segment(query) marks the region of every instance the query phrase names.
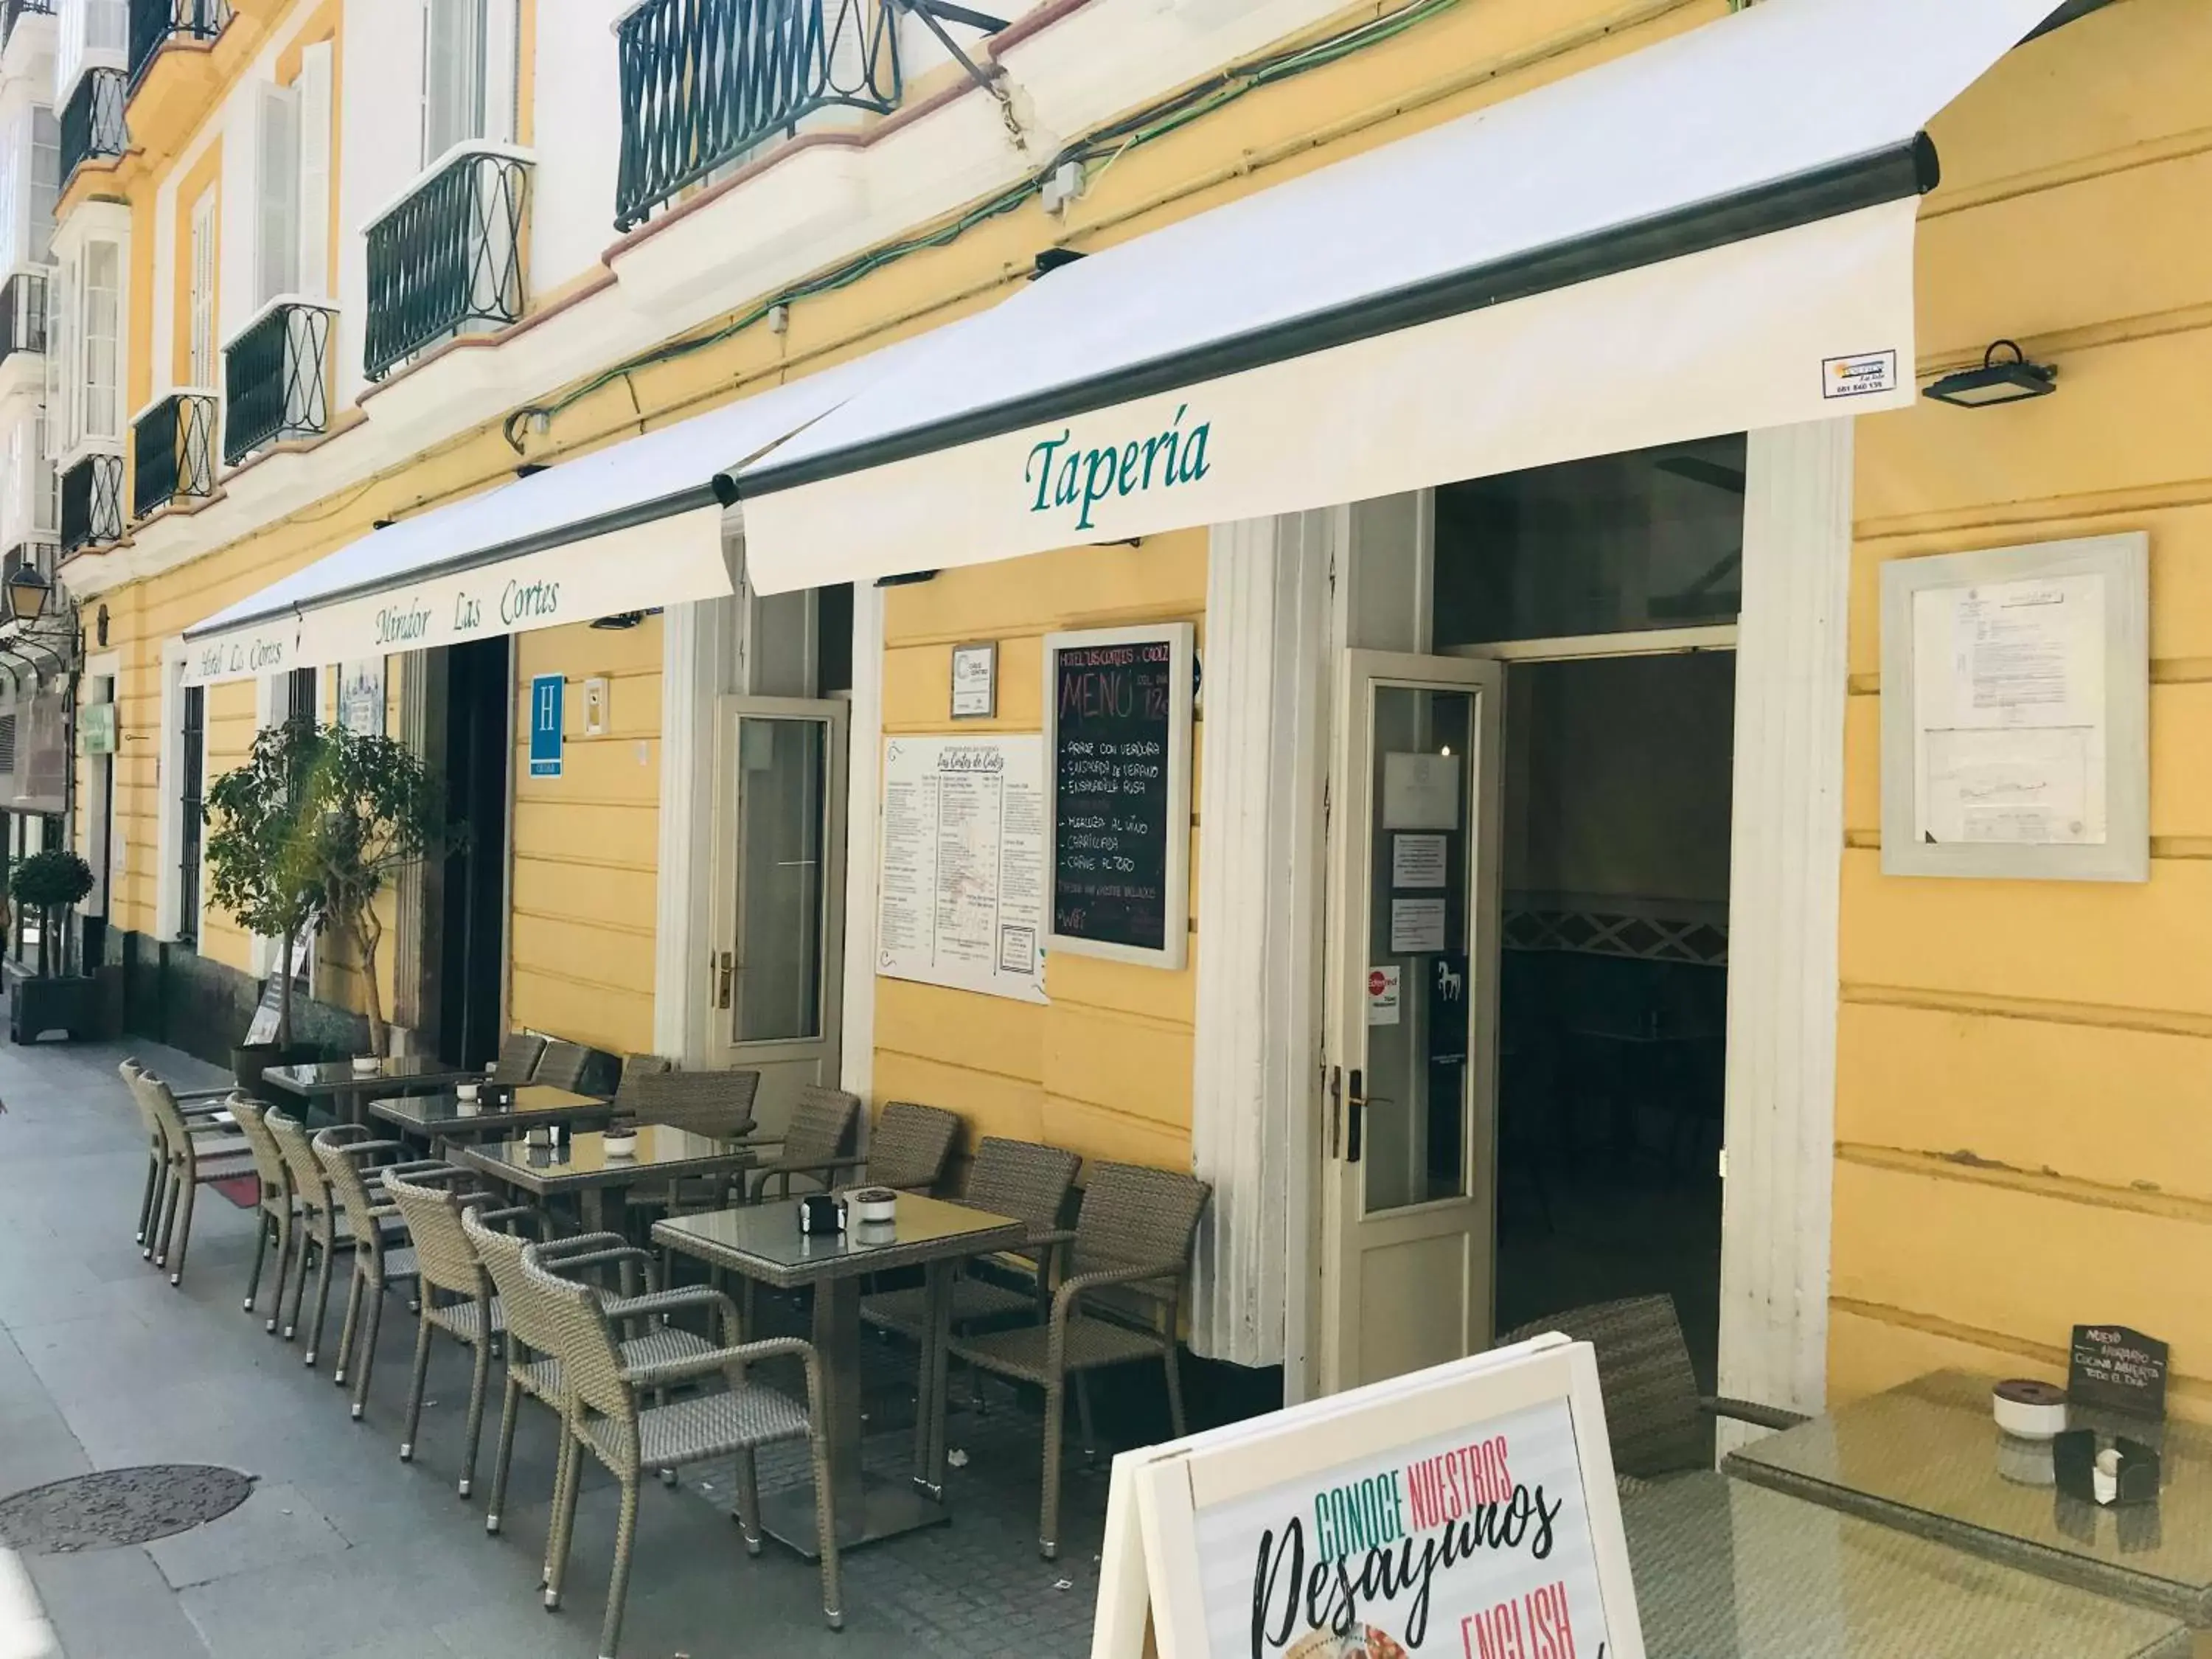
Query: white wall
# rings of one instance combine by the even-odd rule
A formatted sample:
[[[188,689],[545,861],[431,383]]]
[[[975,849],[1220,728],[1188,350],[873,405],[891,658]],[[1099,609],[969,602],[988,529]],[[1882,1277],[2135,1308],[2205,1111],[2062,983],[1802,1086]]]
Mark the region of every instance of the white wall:
[[[348,4],[343,14],[341,64],[339,175],[336,183],[342,231],[333,288],[341,310],[334,347],[337,364],[334,407],[345,407],[367,385],[362,368],[368,288],[365,241],[360,228],[419,174],[421,38],[413,5],[389,0],[386,5]],[[404,14],[404,27],[395,26],[393,14]]]
[[[553,27],[542,7],[536,43],[534,143],[538,161],[534,185],[529,280],[535,293],[549,293],[599,267],[599,255],[617,236],[613,226],[621,134],[619,76],[613,21],[633,0],[563,0],[560,25]]]

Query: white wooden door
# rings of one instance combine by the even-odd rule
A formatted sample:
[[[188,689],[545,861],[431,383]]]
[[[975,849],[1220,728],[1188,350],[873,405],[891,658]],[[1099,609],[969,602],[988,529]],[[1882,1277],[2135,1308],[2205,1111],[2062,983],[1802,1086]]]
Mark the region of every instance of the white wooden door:
[[[710,1064],[761,1072],[756,1116],[769,1131],[780,1131],[802,1085],[838,1082],[841,1056],[848,706],[841,702],[735,696],[720,701],[714,802],[714,956],[708,977]]]
[[[1341,665],[1331,811],[1329,944],[1323,1121],[1322,1387],[1333,1392],[1457,1358],[1486,1346],[1491,1337],[1494,1243],[1495,1056],[1503,669],[1498,664],[1350,650]]]

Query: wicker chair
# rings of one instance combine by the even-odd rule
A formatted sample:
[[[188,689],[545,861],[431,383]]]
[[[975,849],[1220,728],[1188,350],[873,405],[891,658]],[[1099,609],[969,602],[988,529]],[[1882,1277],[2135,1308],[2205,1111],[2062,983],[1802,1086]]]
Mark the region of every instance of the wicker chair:
[[[356,1240],[305,1125],[278,1107],[265,1108],[261,1120],[279,1148],[290,1173],[294,1200],[296,1276],[291,1279],[291,1303],[289,1310],[279,1308],[283,1339],[291,1340],[301,1322],[311,1256],[314,1258],[317,1282],[313,1318],[303,1354],[304,1364],[312,1369],[317,1363],[326,1320],[333,1258],[338,1251],[352,1249]],[[288,1270],[280,1261],[280,1282]],[[392,1213],[387,1204],[381,1213]]]
[[[1138,1359],[1156,1358],[1164,1362],[1173,1435],[1186,1432],[1176,1346],[1181,1280],[1211,1187],[1192,1176],[1127,1164],[1093,1164],[1073,1240],[1067,1274],[1055,1291],[1045,1323],[955,1336],[949,1352],[974,1367],[1043,1388],[1045,1413],[1040,1548],[1046,1559],[1055,1559],[1065,1395],[1069,1381],[1089,1370]],[[1158,1322],[1150,1328],[1084,1312],[1085,1298],[1107,1285],[1123,1286],[1155,1304]]]
[[[801,1089],[777,1158],[757,1169],[747,1195],[750,1202],[760,1202],[772,1180],[779,1184],[779,1196],[788,1197],[793,1176],[809,1176],[826,1188],[834,1184],[836,1176],[860,1166],[863,1160],[847,1152],[860,1113],[860,1099],[850,1092],[811,1084]]]
[[[1667,1295],[1653,1295],[1583,1306],[1530,1322],[1498,1337],[1499,1346],[1554,1331],[1593,1345],[1616,1475],[1644,1479],[1712,1468],[1712,1446],[1706,1418],[1726,1417],[1778,1431],[1808,1420],[1801,1414],[1748,1401],[1700,1395],[1674,1303]]]
[[[413,1461],[434,1332],[443,1334],[471,1350],[472,1370],[458,1492],[465,1498],[471,1495],[487,1390],[493,1341],[503,1330],[503,1308],[459,1220],[465,1206],[489,1204],[485,1195],[461,1194],[450,1187],[386,1170],[380,1178],[405,1221],[416,1254],[420,1303],[417,1335],[399,1452],[403,1462]],[[532,1214],[525,1207],[487,1211],[486,1221]]]
[[[520,1085],[531,1081],[546,1043],[546,1039],[532,1033],[510,1033],[502,1044],[496,1061],[491,1071],[491,1080],[497,1085],[509,1086]]]
[[[617,1098],[617,1110],[632,1112],[640,1121],[669,1125],[717,1139],[734,1139],[751,1130],[760,1073],[751,1070],[670,1072],[626,1076]],[[729,1178],[715,1176],[632,1187],[625,1195],[630,1207],[677,1213],[685,1210],[716,1207],[728,1201]]]
[[[640,1080],[649,1077],[664,1076],[678,1069],[674,1060],[656,1054],[633,1052],[623,1056],[614,1100],[617,1111],[633,1111],[635,1093]]]
[[[167,1085],[147,1071],[125,1078],[164,1146],[166,1179],[155,1227],[151,1258],[157,1268],[167,1268],[172,1288],[180,1286],[198,1186],[256,1174],[247,1141],[231,1133],[231,1127],[204,1117],[188,1119]]]
[[[943,1176],[963,1124],[956,1115],[936,1108],[904,1102],[886,1103],[876,1123],[866,1157],[866,1178],[870,1184],[925,1194],[933,1191]]]
[[[559,1414],[563,1401],[557,1328],[532,1322],[544,1304],[532,1295],[521,1265],[526,1247],[538,1243],[540,1264],[566,1275],[621,1264],[641,1273],[643,1296],[602,1303],[611,1317],[633,1319],[643,1313],[648,1328],[619,1344],[623,1364],[634,1368],[687,1359],[712,1352],[714,1345],[702,1337],[661,1322],[667,1311],[715,1304],[712,1294],[685,1291],[661,1293],[654,1283],[652,1253],[613,1233],[583,1234],[550,1243],[487,1222],[477,1206],[462,1212],[462,1228],[491,1279],[506,1316],[506,1370],[501,1424],[485,1525],[488,1533],[500,1532],[520,1402],[526,1395]],[[553,1508],[557,1514],[563,1493],[556,1485]]]
[[[529,1080],[532,1083],[575,1091],[592,1058],[592,1050],[580,1044],[554,1039],[545,1043]]]
[[[255,1312],[264,1261],[273,1243],[278,1268],[270,1312],[264,1328],[274,1334],[282,1308],[297,1205],[289,1168],[278,1145],[262,1120],[267,1107],[241,1092],[232,1096],[229,1109],[241,1135],[246,1139],[258,1180],[255,1249],[242,1307],[248,1313]]]
[[[380,1326],[384,1295],[396,1283],[412,1283],[419,1278],[416,1257],[398,1209],[383,1190],[380,1176],[388,1169],[420,1182],[465,1178],[462,1170],[429,1160],[377,1161],[406,1150],[400,1141],[367,1139],[365,1129],[343,1124],[322,1130],[310,1144],[342,1212],[353,1247],[349,1291],[333,1373],[334,1384],[344,1386],[349,1367],[358,1359],[351,1408],[355,1421],[363,1416]]]
[[[812,1346],[797,1338],[737,1343],[737,1311],[727,1297],[710,1290],[664,1293],[717,1309],[724,1346],[684,1359],[641,1366],[626,1361],[607,1305],[592,1288],[562,1276],[562,1261],[546,1261],[535,1246],[524,1251],[524,1273],[533,1304],[526,1319],[550,1336],[561,1366],[563,1433],[545,1592],[546,1607],[558,1607],[573,1535],[582,1454],[587,1451],[617,1476],[622,1498],[599,1653],[616,1655],[625,1605],[643,1471],[736,1456],[736,1515],[750,1553],[761,1549],[756,1453],[763,1445],[804,1437],[811,1449],[825,1616],[833,1629],[842,1627],[834,1498],[827,1462],[821,1365]],[[746,1379],[747,1366],[775,1356],[797,1356],[805,1367],[806,1405]],[[647,1405],[642,1398],[678,1384],[718,1376],[726,1382],[723,1392],[696,1395],[672,1405]]]
[[[1014,1254],[1023,1259],[1033,1284],[1026,1291],[962,1273],[953,1281],[951,1320],[955,1331],[1017,1316],[1042,1316],[1047,1312],[1050,1256],[1055,1243],[1072,1236],[1058,1232],[1060,1215],[1080,1163],[1076,1154],[1060,1148],[998,1137],[982,1139],[970,1167],[963,1201],[975,1207],[1022,1221],[1029,1228],[1030,1249]],[[868,1296],[860,1304],[860,1319],[868,1325],[921,1340],[927,1334],[929,1310],[927,1291],[916,1287]]]
[[[152,1234],[156,1216],[156,1206],[165,1194],[167,1163],[166,1139],[148,1102],[140,1096],[132,1080],[145,1071],[135,1060],[125,1059],[118,1067],[148,1136],[148,1164],[136,1237],[144,1258],[150,1260],[153,1253]],[[208,1117],[225,1109],[228,1090],[172,1091],[180,1115],[189,1122]]]

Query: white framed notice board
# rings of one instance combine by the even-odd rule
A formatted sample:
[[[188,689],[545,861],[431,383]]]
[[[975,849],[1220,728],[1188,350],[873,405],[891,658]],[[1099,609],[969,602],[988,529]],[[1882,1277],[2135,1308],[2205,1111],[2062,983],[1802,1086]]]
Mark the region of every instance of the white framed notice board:
[[[1422,1656],[1561,1653],[1644,1659],[1644,1652],[1592,1348],[1554,1334],[1115,1459],[1091,1659],[1143,1659],[1148,1631],[1160,1659],[1328,1659],[1354,1650],[1371,1659],[1422,1659]]]
[[[1887,562],[1882,568],[1881,786],[1882,867],[1885,874],[2138,883],[2149,878],[2148,535],[2134,532]]]
[[[1048,949],[1173,969],[1184,967],[1188,951],[1191,763],[1194,690],[1194,627],[1187,622],[1047,635],[1043,643],[1043,717],[1048,789]]]

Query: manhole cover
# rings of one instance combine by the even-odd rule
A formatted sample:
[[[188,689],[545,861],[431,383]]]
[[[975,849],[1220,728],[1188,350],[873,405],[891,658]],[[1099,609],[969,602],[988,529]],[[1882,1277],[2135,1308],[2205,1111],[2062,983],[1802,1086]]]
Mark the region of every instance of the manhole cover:
[[[196,1465],[153,1465],[105,1471],[65,1479],[0,1498],[0,1543],[21,1552],[48,1554],[141,1544],[182,1532],[225,1515],[242,1504],[252,1490],[253,1477],[226,1468]]]

